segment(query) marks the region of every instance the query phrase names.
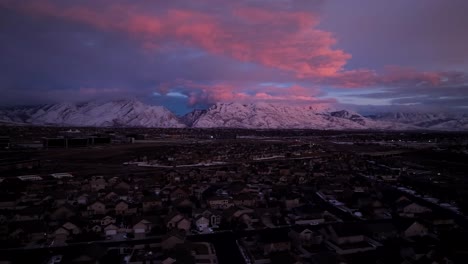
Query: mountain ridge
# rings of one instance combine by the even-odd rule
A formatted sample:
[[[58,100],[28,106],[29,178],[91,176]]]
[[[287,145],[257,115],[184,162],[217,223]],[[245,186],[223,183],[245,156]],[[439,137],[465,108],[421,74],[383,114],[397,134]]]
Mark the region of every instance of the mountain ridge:
[[[74,103],[62,103],[31,107],[17,107],[2,109],[0,111],[0,121],[22,123],[37,125],[79,126],[86,126],[109,127],[115,126],[142,127],[185,127],[174,114],[164,107],[160,106],[149,106],[135,100],[118,100],[102,103],[98,102]]]
[[[383,113],[364,116],[358,113],[347,110],[324,110],[311,106],[295,106],[267,103],[217,103],[206,109],[197,109],[181,117],[177,116],[163,106],[148,105],[136,100],[116,100],[107,102],[61,103],[27,107],[12,107],[0,109],[0,124],[24,125],[98,127],[156,127],[179,128],[189,127],[198,128],[235,128],[258,129],[288,129],[357,130],[429,130],[468,131],[468,115],[453,115],[437,113],[411,113],[405,112]]]

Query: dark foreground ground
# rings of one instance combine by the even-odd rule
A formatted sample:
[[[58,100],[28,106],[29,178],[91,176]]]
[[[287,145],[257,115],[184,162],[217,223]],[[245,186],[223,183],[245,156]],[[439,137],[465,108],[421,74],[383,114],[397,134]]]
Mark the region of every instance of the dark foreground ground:
[[[11,141],[9,148],[0,150],[0,177],[7,179],[22,175],[45,175],[58,172],[68,172],[84,180],[99,175],[121,178],[130,177],[152,177],[155,182],[166,181],[170,172],[186,173],[206,166],[183,167],[218,158],[223,160],[222,164],[209,165],[209,169],[215,171],[228,171],[245,166],[268,166],[286,168],[298,160],[318,160],[338,156],[342,161],[337,161],[338,167],[342,162],[350,169],[332,168],[341,174],[357,174],[353,167],[361,166],[361,162],[371,161],[385,168],[406,168],[398,179],[398,184],[371,183],[394,195],[403,195],[394,187],[401,186],[408,187],[422,194],[457,204],[463,214],[468,214],[468,133],[456,133],[349,131],[278,130],[166,129],[115,129],[111,132],[106,129],[80,129],[85,134],[114,134],[119,139],[110,144],[88,146],[76,148],[26,148],[24,143],[39,142],[44,138],[55,137],[65,128],[15,127],[0,127],[0,136],[8,136]],[[152,243],[152,237],[144,239],[114,242],[100,240],[75,243],[62,247],[17,248],[13,246],[0,250],[0,256],[6,256],[14,263],[41,263],[49,256],[58,254],[66,255],[89,249],[100,250],[113,248],[100,263],[118,263],[123,259],[116,253],[119,246]],[[190,235],[187,240],[209,242],[214,243],[220,263],[245,263],[237,245],[241,237],[281,231],[279,229],[261,229],[256,230],[232,230],[206,235]],[[144,160],[157,160],[161,167],[143,167],[123,164],[130,161],[141,161]],[[346,222],[356,221],[355,217],[343,213],[328,204],[322,204],[330,211],[337,215]],[[378,259],[379,251],[367,256],[354,255],[355,260],[349,263],[367,263],[362,261],[367,258]],[[380,173],[374,168],[368,171],[358,172],[363,181],[377,181],[363,176]],[[455,219],[460,226],[466,228],[466,218],[444,210]],[[12,167],[12,162],[33,161],[34,166]],[[143,139],[137,140],[130,144],[125,139],[129,135],[145,135]],[[306,187],[313,193],[319,189],[317,182]],[[410,197],[427,206],[433,206],[420,197]],[[282,154],[271,160],[263,160],[259,157]],[[455,263],[463,263],[463,257],[457,255]],[[391,250],[380,254],[392,254]],[[447,252],[454,250],[446,247]],[[325,172],[333,174],[334,170]],[[441,208],[434,208],[435,212]],[[328,168],[325,163],[322,167]]]

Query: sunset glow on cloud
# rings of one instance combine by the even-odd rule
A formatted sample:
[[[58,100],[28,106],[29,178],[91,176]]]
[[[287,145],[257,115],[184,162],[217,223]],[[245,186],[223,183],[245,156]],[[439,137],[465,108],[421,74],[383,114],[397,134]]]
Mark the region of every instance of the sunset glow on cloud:
[[[360,51],[346,27],[354,26],[341,23],[344,15],[336,0],[307,1],[303,0],[179,1],[132,1],[128,0],[74,1],[42,0],[18,1],[0,0],[0,13],[3,26],[0,30],[0,38],[3,61],[0,65],[6,74],[0,78],[0,83],[8,93],[5,103],[15,100],[21,103],[40,103],[64,100],[86,100],[132,96],[148,101],[162,102],[161,97],[173,97],[171,108],[204,106],[217,102],[239,101],[246,102],[277,102],[297,104],[337,104],[345,101],[328,91],[337,89],[351,90],[358,96],[365,98],[386,94],[391,99],[399,100],[403,97],[416,98],[415,94],[434,95],[439,97],[432,105],[449,103],[453,93],[458,95],[458,102],[450,107],[461,108],[468,106],[467,54],[460,50],[462,59],[448,63],[443,59],[426,66],[420,64],[426,58],[421,55],[406,59],[398,52],[411,55],[418,42],[424,45],[427,34],[443,34],[424,30],[432,25],[407,25],[420,28],[421,37],[411,36],[394,39],[393,58],[404,58],[399,61],[383,56],[374,59],[353,54],[353,50]],[[374,52],[373,37],[370,33],[360,42]],[[429,15],[418,11],[418,5],[411,4],[405,7],[416,15]],[[380,12],[382,7],[369,0],[369,12]],[[377,26],[390,18],[383,16],[374,18]],[[374,32],[372,24],[366,24],[362,31]],[[438,0],[428,0],[425,5],[439,5]],[[403,1],[395,1],[394,6],[405,8]],[[362,89],[373,89],[375,93],[362,93]],[[414,100],[416,104],[427,105],[426,101]],[[467,23],[468,19],[461,18],[456,23]],[[456,0],[452,4],[468,6]],[[468,45],[468,38],[459,40]],[[24,75],[31,76],[27,82]]]

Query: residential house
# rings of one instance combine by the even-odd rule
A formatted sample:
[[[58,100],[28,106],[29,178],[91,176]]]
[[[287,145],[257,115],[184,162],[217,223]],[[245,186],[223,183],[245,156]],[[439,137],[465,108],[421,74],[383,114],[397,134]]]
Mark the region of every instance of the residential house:
[[[241,208],[231,207],[223,212],[225,220],[232,224],[239,225],[240,227],[249,228],[253,228],[253,224],[259,221],[256,217],[255,212],[253,209],[247,208],[245,207]]]
[[[104,201],[114,201],[118,200],[119,196],[116,192],[112,191],[108,192],[103,198]]]
[[[82,205],[86,205],[88,204],[89,196],[88,194],[81,194],[81,195],[77,197],[76,202],[77,200],[77,204]]]
[[[341,255],[351,254],[375,250],[382,244],[366,236],[361,226],[355,224],[335,223],[337,224],[330,225],[321,229],[321,232],[327,240],[327,245]]]
[[[413,218],[418,216],[424,214],[432,212],[432,210],[428,208],[410,200],[406,198],[400,198],[397,202],[397,209],[400,216],[404,217]]]
[[[210,227],[214,228],[218,228],[221,223],[222,217],[222,211],[210,209],[200,209],[198,210],[194,210],[193,213],[193,217],[196,218],[200,216],[202,216],[207,219],[209,219],[209,223]]]
[[[247,185],[243,182],[237,181],[230,183],[228,187],[227,186],[227,190],[231,195],[235,195],[248,191]]]
[[[312,230],[307,227],[301,226],[295,226],[297,227],[293,227],[289,233],[289,237],[295,242],[297,243],[297,242],[301,245],[320,244],[324,242],[324,238],[322,234],[316,230]]]
[[[306,172],[295,172],[294,175],[296,179],[296,182],[299,184],[305,184],[309,182],[309,177],[308,177]]]
[[[291,242],[287,230],[279,230],[276,232],[266,232],[261,234],[259,240],[259,244],[263,245],[263,251],[264,255],[268,255],[274,252],[290,251],[291,249]]]
[[[315,225],[324,223],[329,222],[335,222],[340,220],[337,217],[327,211],[314,206],[306,204],[306,205],[299,206],[292,209],[288,215],[288,219],[291,223],[295,224],[304,225],[308,224]]]
[[[112,224],[110,224],[106,226],[105,225],[104,230],[106,237],[113,237],[117,235],[119,229],[116,225]]]
[[[151,230],[153,225],[152,221],[147,220],[143,218],[135,223],[132,228],[135,236],[135,238],[144,238],[148,232],[149,233]]]
[[[164,236],[161,242],[161,248],[164,250],[168,250],[173,248],[177,245],[179,244],[183,244],[185,241],[185,237],[186,237],[184,232],[179,230],[174,229],[174,230],[171,231]]]
[[[243,192],[236,195],[234,197],[233,201],[236,206],[245,206],[250,207],[252,208],[257,206],[257,195],[256,195],[252,193]]]
[[[50,215],[50,219],[55,220],[66,220],[76,215],[76,208],[73,207],[67,204],[65,204],[55,209]]]
[[[190,193],[187,189],[179,187],[176,188],[170,192],[170,200],[173,201],[174,201],[178,199],[185,198],[189,198]]]
[[[424,215],[423,222],[425,224],[432,227],[433,231],[437,233],[444,232],[457,228],[458,226],[454,219],[451,215],[442,213],[434,214],[433,212],[432,214]]]
[[[128,215],[129,213],[129,205],[125,201],[121,201],[117,203],[114,208],[117,215]]]
[[[365,227],[366,233],[368,233],[372,238],[377,240],[380,241],[384,241],[388,239],[393,239],[398,237],[399,233],[398,229],[392,222],[388,221],[389,222],[385,222],[379,221],[381,222],[371,222],[366,224]]]
[[[177,208],[190,208],[194,205],[193,204],[190,200],[191,199],[185,198],[181,198],[173,201],[173,206]]]
[[[76,225],[70,222],[67,222],[61,226],[72,233],[70,234],[74,234],[75,235],[81,233],[81,229]]]
[[[88,229],[95,233],[99,233],[98,234],[102,233],[103,229],[104,228],[100,225],[94,225],[90,228]]]
[[[95,201],[95,202],[88,205],[87,210],[89,215],[103,215],[107,213],[106,205],[102,202],[98,201]]]
[[[104,217],[100,220],[100,225],[103,226],[107,226],[111,224],[115,224],[116,223],[116,219],[113,217],[108,215]]]
[[[6,231],[5,229],[5,234],[9,234],[10,238],[22,240],[28,243],[32,243],[46,238],[47,229],[47,225],[41,220],[36,220],[32,221],[24,221],[15,223],[11,223],[9,226],[5,225]],[[10,232],[7,231],[10,230]]]
[[[403,225],[403,236],[408,238],[411,237],[421,236],[425,236],[429,234],[429,228],[425,225],[423,224],[419,221],[416,221],[412,222],[407,222],[411,224],[406,224],[406,226]]]
[[[91,179],[90,184],[91,190],[96,191],[103,190],[107,187],[107,183],[103,176],[99,176],[97,177],[93,177],[95,178]]]
[[[283,259],[278,257],[278,254],[284,253],[289,254],[292,248],[292,244],[288,235],[288,231],[286,230],[280,229],[275,232],[266,232],[256,236],[252,237],[253,236],[244,237],[241,241],[242,245],[245,249],[244,259],[245,258],[247,263],[257,264],[280,263],[296,263],[289,261],[283,261]]]
[[[26,221],[30,221],[39,220],[43,218],[44,212],[44,208],[41,206],[30,206],[28,207],[27,207],[17,211],[13,218],[13,221],[19,222]]]
[[[67,222],[55,230],[53,234],[54,240],[54,244],[59,245],[60,245],[64,244],[66,240],[67,240],[72,236],[81,233],[81,230],[77,226],[70,222]]]
[[[225,209],[229,208],[234,205],[234,204],[230,198],[225,196],[215,196],[207,199],[207,204],[213,209]]]
[[[70,194],[64,191],[58,191],[53,194],[53,198],[55,206],[60,206],[66,204],[68,201],[69,195]]]
[[[298,197],[290,197],[292,196],[285,198],[284,201],[285,208],[289,210],[300,205],[300,198]]]
[[[177,211],[173,211],[165,217],[165,221],[167,229],[170,230],[174,229],[185,230],[187,233],[190,229],[191,225],[191,221],[184,216],[184,215]]]
[[[129,191],[124,189],[115,189],[114,192],[115,193],[117,194],[117,200],[128,201],[129,201]]]
[[[197,229],[197,230],[202,232],[208,230],[208,229],[210,225],[210,219],[209,219],[202,215],[198,215],[198,216],[194,218],[194,222]]]
[[[201,200],[202,198],[203,193],[209,188],[209,185],[205,184],[195,184],[192,189],[192,191],[196,199]]]
[[[122,181],[113,186],[113,189],[118,190],[122,190],[127,192],[131,189],[131,185],[128,183],[124,181]]]
[[[301,255],[305,257],[309,257],[316,253],[326,251],[326,248],[324,248],[324,239],[323,235],[318,232],[317,230],[302,226],[296,226],[290,229],[289,236],[291,239],[292,244],[294,248],[298,249]]]
[[[143,212],[148,212],[159,208],[162,206],[162,202],[160,198],[157,196],[144,196],[142,200],[142,208]]]

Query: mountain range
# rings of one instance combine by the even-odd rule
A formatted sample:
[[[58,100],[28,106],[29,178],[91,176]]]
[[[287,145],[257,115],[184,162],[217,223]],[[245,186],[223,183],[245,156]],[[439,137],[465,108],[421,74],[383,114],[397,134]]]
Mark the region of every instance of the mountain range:
[[[468,130],[468,116],[437,113],[396,112],[392,113],[382,113],[366,116],[347,110],[334,111],[317,109],[311,106],[295,106],[265,103],[218,103],[205,110],[195,110],[183,116],[179,117],[164,107],[148,105],[136,100],[118,100],[107,102],[92,102],[75,104],[69,103],[52,104],[32,107],[13,107],[0,109],[0,124],[23,125],[101,127],[156,127],[179,128],[187,127],[200,128],[237,128],[260,129],[312,129],[345,130],[349,129],[362,130],[427,130],[464,131]]]
[[[0,120],[4,123],[64,126],[111,127],[186,127],[180,121],[178,117],[164,107],[160,106],[150,106],[134,100],[119,100],[104,103],[92,102],[84,103],[80,104],[64,103],[31,107],[18,107],[8,108],[0,110]]]

